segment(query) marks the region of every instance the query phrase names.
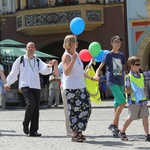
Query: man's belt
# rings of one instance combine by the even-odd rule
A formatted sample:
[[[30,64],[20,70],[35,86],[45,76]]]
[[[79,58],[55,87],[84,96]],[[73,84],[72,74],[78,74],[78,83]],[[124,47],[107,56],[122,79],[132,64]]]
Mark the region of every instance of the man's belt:
[[[145,79],[145,81],[146,81],[150,80],[150,79]]]

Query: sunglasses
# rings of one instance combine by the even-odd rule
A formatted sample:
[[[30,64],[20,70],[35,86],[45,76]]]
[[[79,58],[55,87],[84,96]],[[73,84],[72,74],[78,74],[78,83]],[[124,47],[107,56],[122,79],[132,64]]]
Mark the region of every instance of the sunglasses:
[[[142,64],[133,64],[136,66],[140,66]]]

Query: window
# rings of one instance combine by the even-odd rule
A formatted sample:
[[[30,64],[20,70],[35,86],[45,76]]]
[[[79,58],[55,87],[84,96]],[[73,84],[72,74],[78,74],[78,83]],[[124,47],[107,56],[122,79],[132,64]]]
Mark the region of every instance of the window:
[[[36,0],[28,0],[28,6],[31,7],[36,7]]]
[[[29,8],[34,8],[37,7],[35,8],[40,7],[46,7],[48,4],[48,0],[27,0],[27,4]]]
[[[43,7],[47,6],[48,0],[39,0],[39,6]]]

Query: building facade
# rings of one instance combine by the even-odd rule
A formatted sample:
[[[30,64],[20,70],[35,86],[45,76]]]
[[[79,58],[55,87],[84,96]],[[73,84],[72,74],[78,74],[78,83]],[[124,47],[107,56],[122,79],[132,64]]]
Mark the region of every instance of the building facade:
[[[44,52],[61,57],[64,51],[62,47],[63,40],[66,35],[71,33],[69,26],[71,20],[76,17],[80,17],[84,19],[85,23],[85,29],[83,33],[78,36],[79,46],[77,50],[78,52],[83,49],[87,48],[91,42],[96,41],[100,43],[103,50],[111,50],[110,39],[113,35],[119,35],[124,39],[121,50],[128,58],[128,52],[127,47],[125,43],[126,34],[124,14],[124,0],[0,0],[1,19],[1,40],[8,39],[12,39],[24,43],[31,41],[35,42],[37,49]]]
[[[138,56],[141,60],[142,64],[141,69],[143,69],[144,71],[145,66],[149,66],[150,69],[150,18],[150,0],[126,0],[127,23],[128,37],[129,56]],[[135,5],[136,3],[136,7],[132,7]]]

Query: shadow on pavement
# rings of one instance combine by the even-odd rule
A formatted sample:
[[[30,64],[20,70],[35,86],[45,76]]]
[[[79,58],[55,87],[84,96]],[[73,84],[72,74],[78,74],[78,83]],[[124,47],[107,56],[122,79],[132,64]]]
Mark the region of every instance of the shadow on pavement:
[[[122,145],[124,147],[125,146],[130,147],[128,146],[133,146],[133,144],[125,143],[121,141],[117,142],[119,141],[112,141],[106,140],[108,141],[85,141],[85,143],[92,144],[97,144],[95,145],[99,144],[103,146],[107,146],[116,147],[120,147],[120,149]]]

